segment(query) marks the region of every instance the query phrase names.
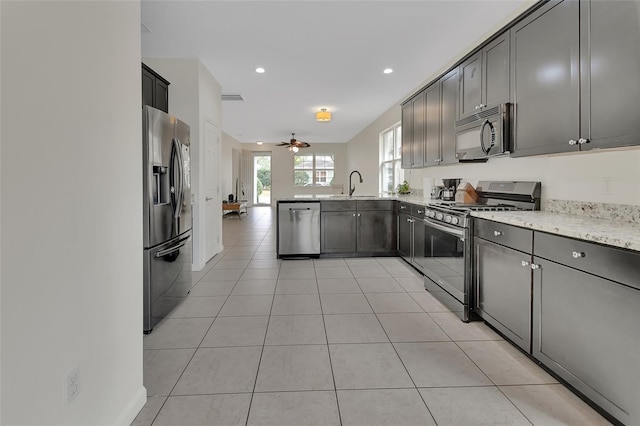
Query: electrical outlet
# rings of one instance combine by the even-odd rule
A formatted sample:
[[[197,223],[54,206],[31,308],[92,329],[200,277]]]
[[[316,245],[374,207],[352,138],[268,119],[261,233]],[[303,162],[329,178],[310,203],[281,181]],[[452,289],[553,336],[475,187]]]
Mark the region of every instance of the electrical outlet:
[[[80,381],[78,369],[77,367],[67,373],[64,381],[65,387],[65,398],[67,404],[71,403],[77,396],[80,390]]]

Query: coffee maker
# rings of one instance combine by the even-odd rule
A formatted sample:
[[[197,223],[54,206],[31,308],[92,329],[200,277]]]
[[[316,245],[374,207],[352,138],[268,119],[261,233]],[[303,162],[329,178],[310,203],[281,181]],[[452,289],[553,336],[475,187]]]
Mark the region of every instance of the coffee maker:
[[[461,179],[442,179],[444,187],[442,193],[441,199],[445,201],[454,201],[455,197],[456,189],[461,181]]]

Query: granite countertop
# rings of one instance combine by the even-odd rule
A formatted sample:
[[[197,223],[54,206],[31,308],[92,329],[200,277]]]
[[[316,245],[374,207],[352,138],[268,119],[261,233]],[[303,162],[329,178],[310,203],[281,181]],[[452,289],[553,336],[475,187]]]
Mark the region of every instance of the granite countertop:
[[[555,234],[616,247],[640,251],[640,223],[598,218],[545,211],[514,211],[510,212],[471,212],[472,216],[512,225]]]
[[[324,200],[331,201],[350,201],[389,200],[395,200],[424,206],[430,203],[432,200],[428,200],[427,200],[420,196],[410,195],[390,195],[386,194],[368,195],[356,195],[352,196],[344,195],[320,194],[305,194],[301,195],[294,195],[293,197],[289,197],[278,199],[278,201],[285,202],[308,201],[320,201]],[[434,201],[440,201],[438,200],[433,200]]]

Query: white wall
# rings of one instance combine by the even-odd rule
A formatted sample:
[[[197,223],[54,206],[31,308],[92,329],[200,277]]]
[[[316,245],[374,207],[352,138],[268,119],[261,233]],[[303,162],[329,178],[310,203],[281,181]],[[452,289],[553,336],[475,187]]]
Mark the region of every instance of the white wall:
[[[1,424],[12,425],[129,425],[146,400],[142,366],[142,230],[140,28],[140,2],[0,2],[1,17],[2,61],[1,198],[2,301],[0,325],[2,343]],[[65,404],[63,379],[72,368],[78,368],[81,387],[75,401]]]
[[[436,178],[436,184],[442,184],[441,178],[460,178],[471,183],[475,186],[479,180],[533,180],[542,182],[542,203],[548,199],[557,199],[640,205],[640,148],[620,150],[607,150],[559,155],[518,158],[503,157],[490,159],[487,163],[458,164],[409,170],[404,170],[404,176],[412,188],[422,189],[422,178],[426,176]],[[396,105],[383,114],[348,143],[349,169],[357,169],[361,171],[365,180],[363,185],[365,193],[377,193],[379,189],[378,180],[379,170],[379,133],[401,120],[401,107]],[[611,193],[604,194],[603,178],[609,179],[611,183]],[[372,174],[375,178],[369,179]]]
[[[348,170],[357,170],[361,172],[364,182],[358,185],[357,193],[366,195],[369,194],[377,194],[379,190],[379,136],[382,131],[394,125],[401,120],[401,109],[399,104],[393,106],[384,113],[347,143],[348,161]]]
[[[204,178],[203,161],[204,126],[206,121],[212,122],[219,130],[222,140],[221,123],[221,88],[219,84],[198,59],[168,58],[151,58],[145,57],[142,61],[169,81],[169,112],[191,126],[192,186],[192,193],[195,197],[195,203],[192,207],[193,215],[193,270],[201,270],[208,259],[205,259],[205,196],[202,190]],[[216,221],[218,233],[215,237],[221,236],[221,219],[216,215]],[[223,196],[219,194],[219,203]],[[219,146],[218,153],[222,152]]]

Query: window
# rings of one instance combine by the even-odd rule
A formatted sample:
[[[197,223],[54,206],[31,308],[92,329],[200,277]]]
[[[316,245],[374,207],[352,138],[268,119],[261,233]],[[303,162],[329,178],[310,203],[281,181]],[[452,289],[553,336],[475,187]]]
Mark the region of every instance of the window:
[[[401,154],[402,150],[401,143],[401,122],[386,130],[380,133],[380,192],[395,192],[396,187],[403,181],[403,172],[401,168]]]
[[[294,157],[294,186],[330,186],[334,176],[334,154],[296,154]]]

